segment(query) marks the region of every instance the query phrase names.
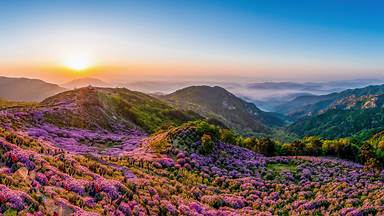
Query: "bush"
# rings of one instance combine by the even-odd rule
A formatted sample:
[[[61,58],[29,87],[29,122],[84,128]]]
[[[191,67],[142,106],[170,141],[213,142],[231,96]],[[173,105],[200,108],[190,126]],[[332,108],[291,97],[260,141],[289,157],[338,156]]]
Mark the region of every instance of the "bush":
[[[369,159],[375,158],[374,150],[372,145],[366,142],[361,146],[359,153],[359,158],[361,163],[364,164],[368,163],[371,160]]]
[[[306,153],[313,156],[318,156],[322,155],[322,147],[323,143],[320,139],[320,138],[313,136],[309,137],[304,138],[305,150]]]
[[[255,148],[256,152],[260,153],[266,156],[275,156],[276,154],[276,149],[278,149],[274,146],[276,146],[275,142],[274,142],[268,138],[263,138],[258,140],[256,145]]]
[[[200,152],[202,154],[209,154],[213,151],[215,144],[214,146],[214,141],[212,139],[211,135],[207,134],[204,134],[201,138],[201,145],[202,149],[201,147]]]
[[[227,129],[222,129],[220,132],[220,140],[225,143],[231,144],[235,144],[237,139],[237,135],[231,130]]]
[[[305,155],[305,145],[301,140],[297,140],[289,144],[284,144],[282,147],[282,151],[284,155],[292,155],[296,156],[301,155]]]
[[[195,123],[196,127],[196,132],[201,136],[203,136],[205,134],[210,135],[212,139],[217,140],[219,139],[219,133],[220,135],[219,128],[206,122],[207,121],[198,121]]]
[[[380,158],[375,158],[378,156],[380,156],[380,154],[378,155],[374,148],[370,143],[366,142],[361,146],[359,153],[359,158],[361,163],[365,165],[368,169],[376,169],[380,167]]]

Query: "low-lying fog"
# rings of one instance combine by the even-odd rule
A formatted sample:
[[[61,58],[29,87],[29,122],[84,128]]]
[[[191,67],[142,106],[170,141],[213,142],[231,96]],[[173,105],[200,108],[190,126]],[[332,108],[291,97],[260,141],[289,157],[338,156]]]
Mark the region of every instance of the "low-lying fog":
[[[153,94],[168,94],[185,87],[193,85],[199,85],[220,86],[240,97],[248,101],[256,104],[261,109],[267,111],[273,111],[276,106],[300,96],[307,95],[320,95],[338,92],[351,88],[357,88],[372,85],[382,84],[383,82],[379,80],[355,80],[339,81],[311,83],[279,82],[242,83],[222,82],[208,82],[200,81],[190,82],[158,81],[146,81],[124,84],[122,85],[132,90],[135,90]]]

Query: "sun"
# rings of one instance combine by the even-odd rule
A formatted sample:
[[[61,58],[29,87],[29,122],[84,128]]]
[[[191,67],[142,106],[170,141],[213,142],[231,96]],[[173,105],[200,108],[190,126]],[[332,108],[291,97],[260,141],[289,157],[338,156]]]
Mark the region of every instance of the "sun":
[[[87,58],[80,56],[73,56],[66,58],[63,62],[64,66],[72,70],[77,71],[83,71],[90,68],[92,65],[91,61]]]

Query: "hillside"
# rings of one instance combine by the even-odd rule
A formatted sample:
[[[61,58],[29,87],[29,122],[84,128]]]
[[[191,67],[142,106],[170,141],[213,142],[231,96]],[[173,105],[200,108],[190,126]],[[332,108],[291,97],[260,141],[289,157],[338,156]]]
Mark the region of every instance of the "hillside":
[[[161,97],[166,101],[183,110],[191,110],[209,119],[215,119],[221,122],[226,126],[241,131],[266,132],[269,127],[274,127],[283,126],[284,122],[279,115],[272,113],[264,112],[259,109],[253,104],[245,101],[237,97],[223,88],[217,86],[213,87],[205,86],[192,86],[177,91],[171,94]]]
[[[79,89],[65,92],[46,99],[40,104],[44,107],[50,107],[49,112],[46,112],[44,118],[48,121],[56,125],[63,126],[70,126],[79,128],[117,130],[115,129],[134,128],[138,128],[148,132],[153,132],[163,127],[180,124],[186,121],[198,118],[197,114],[178,111],[162,101],[140,92],[131,91],[123,88],[101,88],[87,87]],[[50,108],[58,107],[54,109]]]
[[[191,112],[183,112],[178,110],[155,98],[139,92],[136,92],[125,89],[116,89],[87,87],[75,90],[64,92],[46,99],[42,102],[32,106],[26,105],[3,109],[0,113],[0,128],[8,129],[29,135],[36,138],[42,138],[53,143],[57,146],[66,150],[83,154],[88,153],[93,154],[97,154],[104,151],[120,153],[122,149],[133,149],[147,133],[152,133],[163,128],[179,125],[190,120],[200,119],[203,117]]]
[[[316,95],[308,96],[300,96],[291,101],[288,102],[277,107],[277,112],[285,114],[294,119],[298,119],[307,116],[311,115],[315,115],[327,108],[337,101],[347,97],[354,96],[358,97],[368,95],[375,95],[384,94],[384,85],[373,85],[362,88],[350,89],[337,93],[333,93],[325,95],[315,96]]]
[[[317,135],[326,138],[332,138],[352,136],[356,136],[366,138],[376,132],[384,129],[384,94],[379,95],[371,95],[357,96],[353,95],[339,99],[329,105],[328,103],[326,108],[318,111],[318,114],[306,117],[299,120],[290,126],[289,125],[288,130],[302,136]]]
[[[57,85],[45,82],[37,79],[17,78],[0,77],[0,98],[13,101],[23,101],[38,102],[48,97],[67,90]]]

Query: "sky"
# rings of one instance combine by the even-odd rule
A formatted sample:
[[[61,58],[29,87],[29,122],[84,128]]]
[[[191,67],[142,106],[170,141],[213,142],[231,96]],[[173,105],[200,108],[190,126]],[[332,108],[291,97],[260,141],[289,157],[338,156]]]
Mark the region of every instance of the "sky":
[[[256,81],[317,81],[362,78],[384,78],[384,1],[324,0],[320,1],[294,0],[288,1],[204,0],[185,1],[181,0],[100,1],[94,0],[62,1],[56,0],[36,1],[0,0],[0,75],[9,76],[38,78],[58,83],[81,77],[91,76],[110,81],[128,82],[134,80],[204,80],[231,81],[235,80]]]

